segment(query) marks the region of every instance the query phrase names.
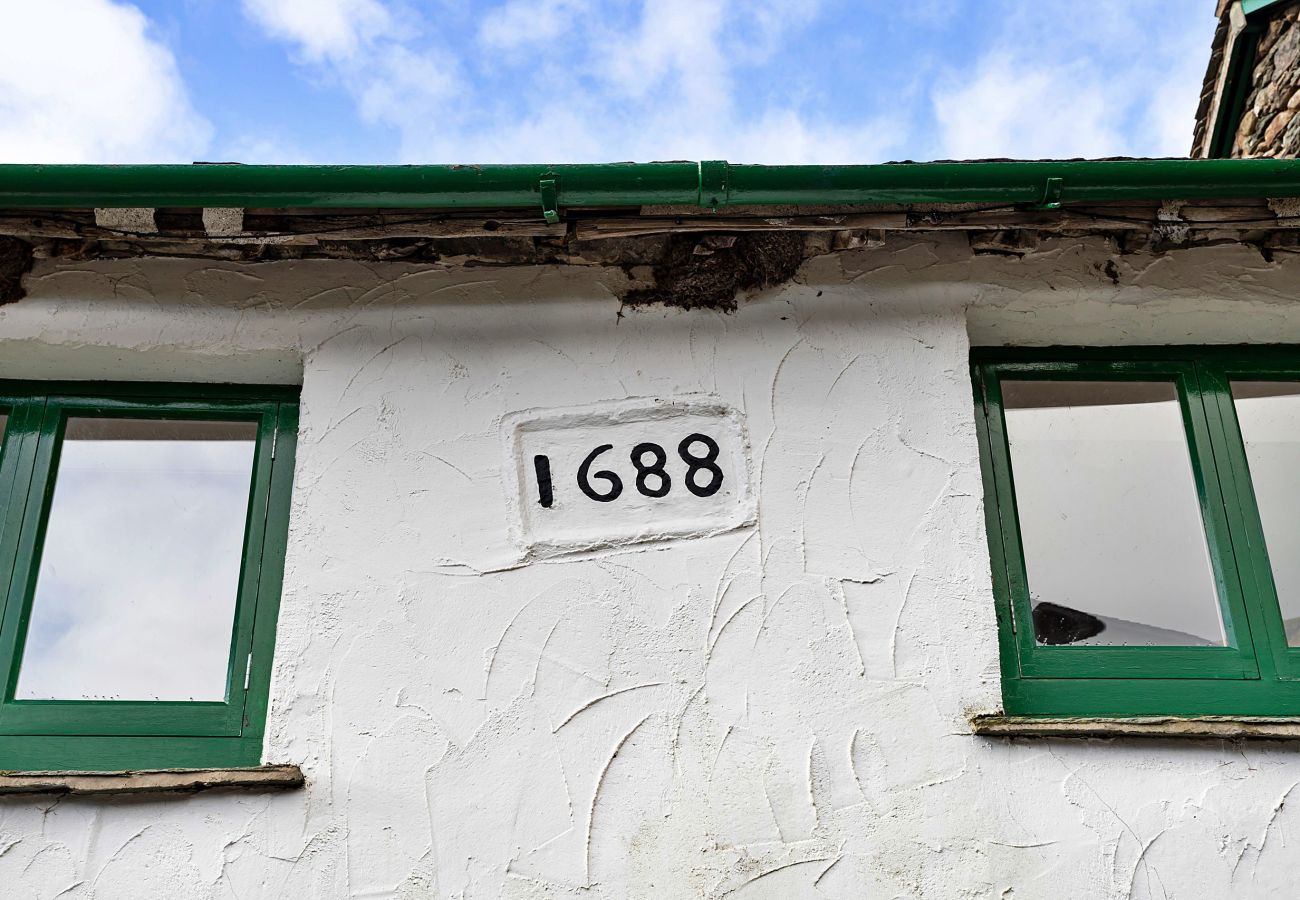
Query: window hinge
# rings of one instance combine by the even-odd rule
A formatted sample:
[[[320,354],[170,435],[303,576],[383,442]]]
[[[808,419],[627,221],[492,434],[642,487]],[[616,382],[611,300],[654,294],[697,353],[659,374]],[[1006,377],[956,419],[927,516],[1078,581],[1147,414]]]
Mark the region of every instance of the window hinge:
[[[246,691],[249,689],[251,674],[252,653],[249,653],[246,660],[246,667],[244,683],[244,690]]]
[[[272,444],[270,453],[272,461],[275,459],[277,443],[278,443],[278,427],[273,431],[272,440]]]

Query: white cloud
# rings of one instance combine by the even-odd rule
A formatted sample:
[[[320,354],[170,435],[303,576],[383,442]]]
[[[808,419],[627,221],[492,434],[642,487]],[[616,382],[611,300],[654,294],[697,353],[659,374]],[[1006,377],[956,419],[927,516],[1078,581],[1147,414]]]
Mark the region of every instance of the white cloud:
[[[740,163],[796,164],[812,160],[829,165],[843,165],[882,160],[894,149],[905,144],[906,131],[905,124],[883,118],[853,128],[807,120],[795,110],[769,110],[758,120],[742,128],[721,158]]]
[[[429,127],[428,115],[445,115],[445,103],[460,88],[455,57],[426,47],[418,50],[410,46],[417,36],[415,29],[377,0],[241,0],[244,14],[273,38],[289,43],[301,62],[338,84],[350,95],[363,122],[396,127],[406,142],[411,131]],[[247,157],[250,162],[262,162],[261,157]]]
[[[241,161],[250,160],[262,164],[286,165],[307,164],[314,162],[313,156],[297,143],[278,133],[263,134],[256,133],[239,135],[224,143],[212,154],[212,161]]]
[[[1137,95],[1145,100],[1139,140],[1148,148],[1147,152],[1156,156],[1185,156],[1190,152],[1196,112],[1209,53],[1211,28],[1167,29],[1157,36],[1159,49],[1152,65],[1141,75]],[[1206,16],[1212,26],[1214,20]]]
[[[149,34],[147,18],[134,6],[103,0],[66,0],[60,3],[34,2],[5,4],[6,46],[0,57],[0,162],[65,163],[188,162],[202,156],[211,135],[211,126],[191,108],[173,54]]]
[[[511,0],[485,16],[479,25],[479,40],[484,46],[493,50],[508,50],[553,41],[578,27],[577,16],[594,14],[590,0]]]
[[[438,107],[454,95],[460,86],[455,60],[432,52],[417,53],[400,44],[386,46],[360,69],[349,67],[342,73],[364,120],[401,127],[408,125],[409,118]]]
[[[766,100],[745,83],[746,74],[783,48],[791,35],[814,19],[818,0],[669,0],[614,6],[583,0],[513,0],[477,16],[473,44],[456,46],[393,24],[405,7],[378,7],[378,0],[332,0],[327,5],[328,41],[306,27],[300,0],[243,0],[249,17],[274,37],[288,42],[313,74],[333,80],[348,90],[363,120],[397,129],[403,162],[589,161],[718,158],[772,162],[845,162],[878,159],[902,131],[872,122],[838,123],[806,114],[794,100]]]
[[[1186,156],[1190,145],[1194,116],[1215,20],[1210,11],[1195,3],[1162,8],[1162,15],[1141,17],[1143,10],[1124,0],[1100,0],[1087,4],[1041,0],[1037,6],[1012,5],[992,46],[966,71],[949,70],[931,92],[940,155],[952,158],[1056,158],[1118,156]]]
[[[342,60],[356,57],[367,45],[390,32],[395,23],[387,8],[375,0],[243,0],[242,4],[245,14],[275,38],[295,42],[308,60],[319,61],[323,59]]]
[[[733,101],[732,71],[720,41],[719,31],[728,23],[730,10],[725,0],[660,0],[652,9],[647,8],[635,30],[627,34],[611,28],[591,45],[594,56],[589,68],[610,93],[641,99],[653,97],[661,102],[674,103],[684,116],[715,115],[725,112]]]
[[[941,136],[941,152],[946,158],[965,159],[1008,157],[1031,159],[1110,156],[1122,154],[1128,143],[1116,126],[1116,98],[1107,84],[1095,80],[1085,68],[1057,63],[1035,67],[1001,52],[986,56],[970,80],[935,91],[934,108]]]
[[[863,104],[840,102],[858,87],[842,78],[825,83],[821,64],[797,38],[817,20],[821,0],[659,0],[613,4],[589,0],[518,0],[460,11],[445,29],[422,23],[413,6],[399,0],[242,0],[245,13],[269,35],[284,42],[313,77],[346,89],[362,121],[395,130],[402,162],[588,161],[721,158],[768,163],[851,163],[898,157],[1058,157],[1184,154],[1213,17],[1179,7],[1157,16],[1119,0],[1080,5],[1072,0],[1041,0],[1033,6],[980,0],[996,28],[988,49],[961,71],[948,67],[935,83],[929,66],[906,87],[905,73],[889,73],[891,88],[877,97],[929,97],[929,108],[880,99],[877,112],[840,113]],[[953,17],[953,0],[931,0],[907,13],[931,21]],[[881,84],[870,59],[861,60],[865,83]]]

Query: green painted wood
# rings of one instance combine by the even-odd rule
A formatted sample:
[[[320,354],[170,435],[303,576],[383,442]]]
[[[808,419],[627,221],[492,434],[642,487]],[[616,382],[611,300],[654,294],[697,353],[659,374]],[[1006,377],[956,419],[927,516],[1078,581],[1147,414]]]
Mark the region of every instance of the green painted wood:
[[[1286,346],[1000,349],[974,349],[972,357],[995,597],[998,606],[1004,706],[1008,714],[1045,716],[1220,715],[1300,715],[1300,648],[1287,647],[1245,453],[1229,389],[1231,378],[1300,381],[1300,348]],[[1035,644],[1028,625],[1011,633],[1013,619],[1029,623],[1029,599],[1015,507],[1013,464],[1007,447],[999,381],[1005,378],[1170,378],[1177,380],[1205,527],[1231,648],[1148,648],[1046,647]]]
[[[1246,101],[1251,91],[1258,47],[1264,28],[1264,23],[1258,20],[1248,22],[1234,40],[1230,56],[1226,62],[1226,73],[1206,155],[1212,159],[1229,159],[1237,132],[1245,111]]]
[[[1232,560],[1228,534],[1211,462],[1199,449],[1203,444],[1206,427],[1191,364],[1172,360],[1140,362],[1120,361],[1046,360],[984,364],[983,370],[998,506],[1003,511],[1001,536],[1009,569],[1008,584],[1016,621],[1026,623],[1016,634],[1020,674],[1031,677],[1057,677],[1154,678],[1176,676],[1227,678],[1253,678],[1258,674],[1245,616],[1241,590]],[[1000,386],[1004,378],[1019,380],[1065,380],[1168,381],[1177,386],[1206,533],[1229,646],[1220,648],[1147,648],[1046,646],[1037,643],[1033,635],[1030,598],[1015,500],[1014,467],[1005,430]]]
[[[1009,568],[1005,554],[1005,543],[1002,538],[1002,511],[997,492],[988,489],[989,485],[996,484],[990,433],[989,410],[985,394],[986,382],[977,366],[972,366],[972,380],[975,391],[977,440],[979,445],[982,480],[985,486],[984,509],[990,556],[990,568],[994,592],[995,610],[999,633],[999,654],[1001,670],[1005,677],[1019,677],[1019,665],[1016,642],[1017,628],[1011,601],[1012,592],[1008,579]]]
[[[1249,16],[1281,3],[1285,3],[1294,2],[1294,0],[1241,0],[1241,4],[1242,10],[1245,15]]]
[[[1288,646],[1267,546],[1258,509],[1254,486],[1231,392],[1231,380],[1300,382],[1300,359],[1290,367],[1277,361],[1265,360],[1244,368],[1229,362],[1208,372],[1206,378],[1212,389],[1219,413],[1219,429],[1216,455],[1222,460],[1221,477],[1230,487],[1234,500],[1230,508],[1235,515],[1236,551],[1243,579],[1249,579],[1252,585],[1251,595],[1256,608],[1252,613],[1265,648],[1261,648],[1261,666],[1267,665],[1276,679],[1291,681],[1300,680],[1300,649]]]
[[[295,467],[299,409],[296,403],[281,403],[278,410],[277,441],[268,498],[267,513],[251,651],[250,684],[246,697],[243,737],[261,746],[269,704],[269,688],[272,675],[276,630],[282,588]]]
[[[262,741],[243,738],[128,736],[102,737],[70,736],[0,736],[0,771],[90,771],[99,772],[146,769],[187,768],[216,768],[254,766],[261,764]]]
[[[44,399],[27,397],[18,392],[0,402],[10,415],[4,434],[0,436],[0,623],[7,611],[8,583],[14,565],[27,498],[27,487],[30,483],[35,463],[40,424],[44,414]]]
[[[1131,199],[1286,197],[1300,196],[1300,160],[1161,160],[946,162],[824,166],[776,166],[731,164],[724,161],[591,164],[364,166],[171,165],[0,165],[0,208],[84,209],[97,207],[412,208],[534,209],[543,217],[542,182],[553,182],[557,207],[611,208],[650,205],[693,205],[705,208],[769,204],[976,203],[1040,205],[1057,196],[1065,202]]]
[[[260,755],[265,715],[288,516],[287,484],[291,483],[294,435],[281,432],[297,426],[294,388],[175,385],[102,385],[2,382],[0,406],[17,410],[0,449],[0,581],[8,586],[0,621],[0,667],[4,689],[0,694],[0,769],[47,768],[105,769],[256,764]],[[228,660],[226,698],[221,702],[17,700],[15,694],[49,509],[55,484],[63,428],[69,415],[245,420],[258,422],[245,531],[245,543]],[[249,654],[266,656],[263,664],[248,667]]]

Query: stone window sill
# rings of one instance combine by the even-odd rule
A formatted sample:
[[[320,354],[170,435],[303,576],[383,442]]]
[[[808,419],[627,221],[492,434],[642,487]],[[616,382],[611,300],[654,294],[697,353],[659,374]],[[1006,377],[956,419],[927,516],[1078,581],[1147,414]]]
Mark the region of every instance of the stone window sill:
[[[304,777],[298,765],[276,765],[244,768],[180,769],[101,772],[0,772],[0,795],[52,795],[56,794],[77,795],[178,793],[192,793],[215,789],[233,789],[257,791],[293,789],[303,786]]]
[[[971,718],[973,732],[978,735],[1000,737],[1098,738],[1137,737],[1193,739],[1245,739],[1300,740],[1300,717],[1208,717],[1056,718],[981,715]]]

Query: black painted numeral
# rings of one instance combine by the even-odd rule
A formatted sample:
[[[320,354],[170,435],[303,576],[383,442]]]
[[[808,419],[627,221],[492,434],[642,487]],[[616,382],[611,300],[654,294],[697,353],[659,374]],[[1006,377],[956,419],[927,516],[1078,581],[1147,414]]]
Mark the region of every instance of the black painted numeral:
[[[598,502],[611,502],[621,495],[623,488],[623,483],[617,474],[608,470],[600,470],[594,473],[590,473],[590,469],[597,456],[613,448],[612,444],[605,444],[597,447],[588,455],[579,468],[577,475],[577,484],[581,491],[589,498]],[[589,482],[592,477],[609,481],[609,490],[603,494],[597,492]]]
[[[719,493],[725,478],[724,473],[717,463],[721,449],[714,438],[701,433],[691,433],[678,444],[677,451],[687,470],[683,479],[686,487],[695,497],[707,498]],[[640,495],[653,498],[666,497],[671,490],[673,482],[667,468],[668,453],[661,444],[643,441],[632,448],[629,458],[636,471],[635,486]],[[578,468],[576,479],[578,487],[585,496],[596,502],[607,503],[619,499],[625,485],[618,474],[608,469],[591,470],[599,456],[613,449],[613,444],[602,444],[591,451]],[[554,503],[554,486],[549,455],[537,454],[532,458],[538,486],[538,504],[544,508],[551,508]],[[592,479],[606,482],[607,486],[603,492],[597,490]],[[708,472],[707,482],[698,483],[700,472]],[[704,453],[696,455],[697,445],[703,445]]]
[[[678,452],[683,461],[687,463],[688,469],[684,479],[687,489],[697,497],[708,497],[716,494],[721,487],[724,479],[723,471],[715,464],[721,450],[715,440],[705,434],[693,433],[682,440],[679,445]],[[710,481],[704,485],[696,485],[696,473],[703,470],[710,472]],[[689,452],[695,443],[703,443],[707,452],[702,456],[695,456]]]
[[[542,454],[534,455],[534,465],[538,486],[538,503],[544,508],[550,508],[553,504],[553,487],[549,456]]]
[[[645,442],[637,445],[631,450],[630,459],[637,471],[636,482],[637,489],[642,495],[654,498],[666,497],[671,488],[671,479],[665,468],[667,454],[662,446],[651,442]],[[659,486],[652,488],[647,484],[647,476],[655,475]],[[653,455],[655,461],[649,466],[644,465],[644,457],[647,453]]]

